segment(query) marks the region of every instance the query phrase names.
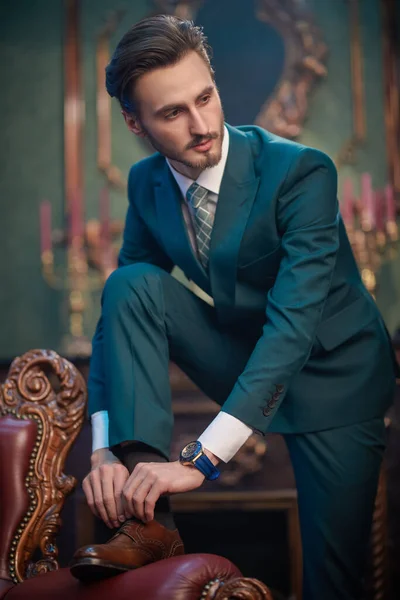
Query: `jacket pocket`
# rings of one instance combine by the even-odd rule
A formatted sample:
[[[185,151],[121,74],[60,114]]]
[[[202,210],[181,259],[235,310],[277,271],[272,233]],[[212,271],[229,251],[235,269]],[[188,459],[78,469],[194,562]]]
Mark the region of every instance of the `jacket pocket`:
[[[271,252],[256,259],[239,266],[238,265],[237,276],[238,281],[244,282],[261,290],[269,290],[273,285],[279,270],[281,255],[280,247]]]
[[[279,243],[277,247],[276,247],[271,251],[266,254],[257,257],[249,261],[248,260],[241,264],[239,262],[238,266],[239,270],[254,266],[257,266],[263,262],[269,260],[272,264],[279,263],[281,258],[281,244]]]
[[[348,306],[342,309],[341,311],[322,322],[318,327],[316,336],[321,345],[326,351],[330,351],[351,339],[359,333],[368,325],[379,317],[377,310],[366,298],[360,297]]]

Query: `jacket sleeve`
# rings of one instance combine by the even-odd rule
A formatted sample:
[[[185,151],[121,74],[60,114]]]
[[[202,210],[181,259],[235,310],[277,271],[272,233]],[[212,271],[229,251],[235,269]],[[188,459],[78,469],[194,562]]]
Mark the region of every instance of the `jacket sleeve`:
[[[118,263],[118,268],[141,262],[157,265],[169,272],[173,269],[173,263],[157,244],[140,216],[134,201],[136,172],[135,167],[131,168],[128,183],[128,194],[129,204],[125,224],[123,238],[123,244],[119,254]],[[102,316],[100,316],[92,342],[92,352],[88,382],[88,409],[90,415],[101,410],[107,410],[107,406],[104,387],[103,340],[103,329]]]
[[[310,355],[316,332],[330,287],[339,243],[338,223],[339,219],[339,208],[337,198],[337,173],[332,161],[324,154],[318,150],[302,148],[292,164],[277,200],[277,224],[282,236],[281,243],[283,255],[275,283],[268,295],[265,324],[261,335],[244,369],[221,409],[265,434],[271,421],[283,400],[292,379],[302,368]]]

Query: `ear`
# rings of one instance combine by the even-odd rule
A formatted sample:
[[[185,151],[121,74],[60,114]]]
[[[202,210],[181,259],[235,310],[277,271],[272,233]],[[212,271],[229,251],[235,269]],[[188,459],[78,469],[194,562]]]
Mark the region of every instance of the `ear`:
[[[129,130],[136,135],[145,139],[146,135],[141,126],[140,122],[138,118],[135,114],[129,113],[125,111],[121,111],[122,114]]]

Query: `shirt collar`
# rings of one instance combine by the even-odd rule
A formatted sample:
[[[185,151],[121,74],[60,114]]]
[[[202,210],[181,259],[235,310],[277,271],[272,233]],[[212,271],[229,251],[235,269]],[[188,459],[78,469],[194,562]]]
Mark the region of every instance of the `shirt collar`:
[[[198,184],[217,195],[219,194],[221,184],[226,164],[229,147],[229,133],[225,125],[224,127],[224,135],[222,145],[221,159],[218,164],[213,167],[203,170],[196,181]],[[186,197],[186,194],[190,186],[194,181],[194,180],[177,172],[170,163],[168,159],[166,159],[168,165],[184,197]]]

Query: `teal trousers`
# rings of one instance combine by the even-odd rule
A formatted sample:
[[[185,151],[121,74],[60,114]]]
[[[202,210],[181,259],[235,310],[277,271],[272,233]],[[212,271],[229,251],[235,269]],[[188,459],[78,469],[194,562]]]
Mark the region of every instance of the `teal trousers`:
[[[224,331],[217,321],[214,308],[197,297],[169,274],[155,266],[140,263],[117,269],[105,285],[97,342],[101,348],[92,359],[104,362],[90,371],[105,374],[102,381],[89,379],[89,397],[102,393],[106,396],[110,420],[110,446],[129,440],[141,441],[161,451],[168,459],[173,425],[168,367],[171,359],[209,396],[220,404],[224,402],[246,363],[261,332],[257,328],[241,330],[240,324]],[[303,600],[358,600],[362,598],[363,576],[376,491],[385,442],[384,419],[379,418],[339,428],[302,434],[285,434],[297,484],[303,555]]]

